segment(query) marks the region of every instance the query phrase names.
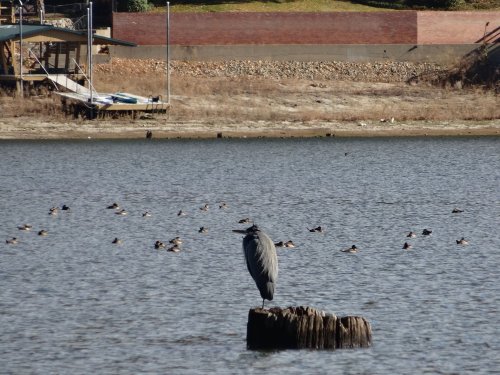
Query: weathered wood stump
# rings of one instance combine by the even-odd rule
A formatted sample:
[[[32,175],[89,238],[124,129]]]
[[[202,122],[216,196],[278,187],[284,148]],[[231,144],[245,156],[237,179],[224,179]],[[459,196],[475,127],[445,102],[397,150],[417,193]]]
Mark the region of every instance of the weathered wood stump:
[[[371,346],[371,327],[368,321],[362,317],[352,316],[338,317],[310,307],[296,307],[263,309],[257,308],[250,309],[247,326],[247,348],[252,349],[300,349],[304,348],[315,349],[330,349],[367,347]]]

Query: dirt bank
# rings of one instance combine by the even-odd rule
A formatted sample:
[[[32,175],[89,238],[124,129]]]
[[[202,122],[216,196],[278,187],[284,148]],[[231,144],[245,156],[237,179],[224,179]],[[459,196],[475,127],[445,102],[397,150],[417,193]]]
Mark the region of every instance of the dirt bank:
[[[460,84],[438,87],[429,84],[425,78],[441,72],[446,68],[427,64],[394,63],[374,64],[341,63],[253,62],[232,61],[217,63],[198,63],[174,62],[171,68],[171,109],[170,114],[144,118],[88,121],[61,116],[58,95],[26,101],[0,96],[0,139],[126,138],[143,138],[147,129],[153,130],[153,137],[192,137],[323,136],[500,135],[500,99],[494,92],[475,87],[466,89]],[[162,61],[135,61],[114,59],[113,63],[96,67],[95,80],[97,90],[101,92],[127,91],[147,96],[161,94],[165,97],[165,67]]]

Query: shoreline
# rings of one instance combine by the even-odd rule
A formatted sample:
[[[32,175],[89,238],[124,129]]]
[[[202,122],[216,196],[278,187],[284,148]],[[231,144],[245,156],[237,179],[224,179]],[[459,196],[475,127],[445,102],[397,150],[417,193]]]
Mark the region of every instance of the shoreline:
[[[159,139],[200,139],[223,138],[299,138],[322,137],[447,137],[456,136],[500,136],[500,121],[496,120],[484,121],[442,121],[374,122],[321,122],[317,121],[297,122],[246,121],[239,123],[225,123],[215,124],[211,121],[203,122],[169,122],[168,118],[162,118],[126,121],[122,120],[64,121],[37,120],[31,117],[0,118],[0,140],[72,140],[95,139],[109,140],[118,139],[144,139],[148,130],[152,131],[152,138]]]

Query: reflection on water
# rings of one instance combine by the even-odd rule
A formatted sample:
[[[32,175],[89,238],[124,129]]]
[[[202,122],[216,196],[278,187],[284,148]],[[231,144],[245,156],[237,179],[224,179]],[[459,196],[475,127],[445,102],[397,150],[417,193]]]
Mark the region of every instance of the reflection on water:
[[[491,373],[500,368],[499,276],[499,190],[500,150],[497,138],[467,139],[324,139],[294,140],[171,140],[94,142],[0,142],[0,239],[19,237],[18,245],[0,245],[0,356],[4,373],[208,373],[258,373],[271,370],[292,373]],[[237,222],[250,216],[277,241],[293,240],[297,248],[278,248],[280,271],[275,300],[269,305],[308,305],[340,315],[364,315],[373,325],[374,345],[371,349],[328,352],[305,351],[249,352],[245,347],[247,309],[260,304],[260,296],[246,269],[241,248],[241,237],[230,230],[249,226]],[[178,235],[183,241],[181,253],[154,250],[155,240],[166,242]],[[117,201],[129,214],[121,217],[105,207]],[[49,208],[65,204],[72,209],[49,216]],[[355,255],[339,251],[354,244],[360,249]],[[33,225],[32,231],[20,231],[16,228],[25,223]],[[325,228],[324,233],[311,233],[306,229],[318,226]],[[464,236],[471,244],[459,247],[455,241]],[[410,251],[401,250],[405,240],[414,245]],[[417,233],[416,239],[405,238],[410,229]],[[424,228],[432,229],[432,236],[420,235]],[[120,246],[111,243],[116,236],[124,241]],[[41,228],[49,231],[47,236],[36,235]],[[208,228],[206,235],[197,232],[201,226]],[[465,212],[450,213],[456,206]],[[229,208],[218,209],[223,200]],[[176,216],[182,208],[188,215]],[[210,210],[199,210],[207,202]],[[147,210],[152,217],[141,216]]]

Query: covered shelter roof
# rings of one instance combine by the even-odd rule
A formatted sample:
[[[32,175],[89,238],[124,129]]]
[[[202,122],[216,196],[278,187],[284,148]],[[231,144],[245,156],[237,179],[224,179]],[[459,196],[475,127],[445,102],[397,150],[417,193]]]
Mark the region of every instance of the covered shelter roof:
[[[87,43],[87,32],[55,27],[51,25],[22,24],[22,38],[27,42],[78,42]],[[0,24],[0,42],[11,41],[16,41],[20,39],[20,24]],[[125,41],[93,34],[93,44],[102,45],[118,45],[136,47],[135,43]]]

